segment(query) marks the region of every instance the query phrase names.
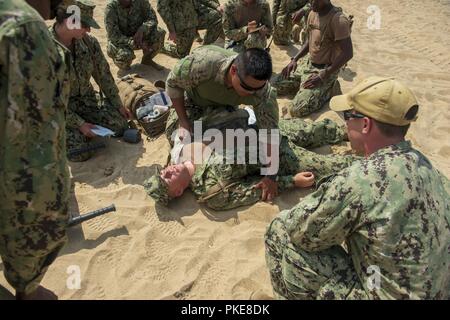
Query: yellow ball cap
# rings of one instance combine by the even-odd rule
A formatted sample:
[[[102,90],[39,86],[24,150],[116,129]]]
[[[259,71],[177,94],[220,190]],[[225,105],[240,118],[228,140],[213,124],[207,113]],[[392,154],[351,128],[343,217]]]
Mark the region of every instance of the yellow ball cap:
[[[418,118],[410,119],[406,119],[406,115],[413,106],[418,106],[417,100],[412,91],[403,84],[394,78],[371,77],[362,81],[346,94],[333,97],[330,102],[330,108],[336,112],[340,112],[348,110],[354,110],[380,122],[398,126],[406,126]]]

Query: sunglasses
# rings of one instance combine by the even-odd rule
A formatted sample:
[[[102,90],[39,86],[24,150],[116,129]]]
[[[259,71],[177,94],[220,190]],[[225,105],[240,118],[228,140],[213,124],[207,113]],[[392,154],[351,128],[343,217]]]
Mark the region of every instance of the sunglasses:
[[[346,121],[352,118],[356,118],[361,119],[366,117],[367,116],[357,113],[353,113],[350,111],[343,111],[344,120],[346,120]]]
[[[263,85],[257,88],[253,88],[247,85],[244,81],[242,77],[239,72],[236,72],[238,76],[240,82],[240,86],[245,90],[253,93],[258,91],[265,87],[266,83]]]

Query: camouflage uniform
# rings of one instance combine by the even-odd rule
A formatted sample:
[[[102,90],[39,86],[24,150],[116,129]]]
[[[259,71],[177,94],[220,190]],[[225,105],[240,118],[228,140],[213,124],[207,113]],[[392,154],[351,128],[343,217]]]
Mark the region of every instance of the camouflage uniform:
[[[157,9],[168,28],[169,32],[176,32],[176,44],[170,43],[166,43],[163,48],[163,52],[176,58],[182,58],[189,54],[194,40],[197,34],[197,30],[207,29],[203,44],[210,44],[217,40],[221,32],[221,17],[220,12],[216,9],[218,8],[217,1],[213,0],[158,0]]]
[[[70,95],[66,125],[67,131],[67,150],[83,148],[89,146],[89,138],[85,137],[79,129],[82,124],[86,122],[106,127],[115,132],[117,136],[121,136],[128,126],[127,121],[118,111],[122,106],[117,87],[110,71],[109,65],[102,51],[98,40],[92,36],[88,34],[81,40],[75,40],[73,44],[71,71],[71,78]],[[87,152],[80,155],[70,157],[70,161],[84,161],[90,158],[94,152]],[[100,89],[102,94],[96,93],[91,83],[91,78],[94,78]],[[53,26],[50,30],[55,39],[57,37]]]
[[[276,88],[279,95],[295,95],[288,107],[291,117],[305,117],[318,110],[331,98],[333,89],[338,78],[338,71],[330,75],[319,87],[312,89],[305,89],[301,87],[301,84],[307,80],[311,75],[319,73],[322,69],[313,65],[308,55],[300,61],[300,62],[296,71],[295,71],[286,79],[282,79],[281,74],[274,77],[271,81],[272,85]]]
[[[275,45],[288,45],[290,40],[293,29],[292,14],[303,8],[308,14],[310,5],[308,0],[274,0],[273,4],[272,17],[274,25],[274,30],[273,37]]]
[[[37,288],[47,269],[57,256],[59,251],[66,242],[65,229],[68,217],[67,212],[70,178],[65,152],[66,148],[65,115],[69,92],[69,80],[65,62],[69,57],[64,48],[51,39],[42,17],[23,0],[5,0],[0,2],[0,190],[0,253],[7,281],[19,292],[29,294]]]
[[[107,53],[118,67],[122,69],[128,69],[131,65],[132,61],[136,58],[134,51],[136,47],[134,43],[133,37],[139,30],[143,30],[144,36],[142,41],[149,45],[152,52],[144,56],[143,61],[147,59],[151,60],[155,57],[164,45],[165,31],[159,27],[156,15],[148,0],[133,0],[131,4],[130,8],[123,8],[120,4],[118,0],[110,0],[106,7],[104,20],[108,38]]]
[[[267,38],[273,33],[273,22],[269,3],[265,0],[256,0],[256,4],[248,7],[244,5],[242,0],[231,0],[225,4],[223,19],[223,25],[224,33],[227,38],[225,45],[225,48],[229,48],[236,52],[240,52],[246,49],[255,47],[260,48],[265,48],[267,45]],[[255,21],[264,25],[269,29],[269,33],[266,37],[262,37],[258,31],[248,35],[247,26],[250,21]]]
[[[327,119],[316,123],[307,123],[300,119],[293,119],[285,120],[281,119],[279,124],[281,137],[279,156],[278,187],[280,192],[294,187],[294,175],[302,171],[310,171],[314,173],[317,181],[324,177],[349,166],[354,160],[354,156],[322,155],[303,149],[317,147],[328,144],[341,142],[345,132],[332,121]],[[223,155],[213,153],[206,162],[196,168],[190,187],[196,196],[211,209],[218,210],[226,210],[255,203],[261,200],[261,189],[252,188],[263,178],[260,174],[261,164],[229,164],[221,163]]]
[[[239,96],[236,92],[226,87],[225,82],[226,75],[237,54],[231,51],[215,46],[212,45],[200,47],[193,51],[192,54],[179,61],[167,78],[167,93],[172,99],[182,97],[185,92],[186,99],[186,110],[190,121],[194,121],[220,108],[230,110],[236,110],[237,106],[241,105],[246,105],[253,106],[255,113],[258,127],[262,129],[272,129],[278,127],[278,106],[276,98],[276,91],[268,84],[263,88],[250,96],[244,97]],[[178,117],[176,111],[172,108],[167,124],[166,133],[170,141],[173,132],[178,126]]]
[[[450,181],[433,167],[428,159],[406,141],[381,149],[364,160],[359,161],[330,178],[320,186],[318,190],[304,199],[292,209],[283,211],[270,225],[266,234],[266,258],[276,296],[280,298],[295,299],[448,299],[450,291],[449,255],[450,245]],[[371,266],[380,268],[380,287],[373,286]]]

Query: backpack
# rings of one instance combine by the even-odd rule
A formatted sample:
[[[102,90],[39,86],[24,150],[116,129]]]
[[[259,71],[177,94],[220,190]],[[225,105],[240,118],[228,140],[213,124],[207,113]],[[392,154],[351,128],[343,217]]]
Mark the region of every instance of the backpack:
[[[123,106],[129,110],[134,118],[144,130],[147,135],[152,138],[155,138],[165,130],[167,120],[169,115],[169,111],[163,113],[157,118],[150,122],[145,122],[137,119],[136,111],[142,106],[144,106],[147,99],[153,95],[165,90],[165,85],[164,81],[157,81],[154,83],[149,82],[136,74],[124,76],[115,81],[119,90],[119,95],[121,99]]]

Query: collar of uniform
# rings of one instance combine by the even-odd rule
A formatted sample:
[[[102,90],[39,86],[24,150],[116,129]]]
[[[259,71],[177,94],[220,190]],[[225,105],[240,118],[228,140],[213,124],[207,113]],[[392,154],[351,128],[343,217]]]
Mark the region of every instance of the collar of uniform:
[[[228,71],[237,55],[223,59],[222,61],[216,76],[215,81],[216,82],[220,84],[224,84],[224,86],[226,82],[225,81],[227,74]]]
[[[410,141],[406,140],[399,143],[385,147],[379,150],[373,154],[370,158],[374,157],[378,157],[378,156],[390,153],[394,151],[407,151],[411,149],[412,147],[412,145]]]
[[[57,36],[55,28],[56,24],[56,23],[49,27],[49,31],[52,36],[54,41],[59,44],[62,48],[66,50],[66,52],[70,52],[70,51],[63,43],[58,40],[57,41]]]

